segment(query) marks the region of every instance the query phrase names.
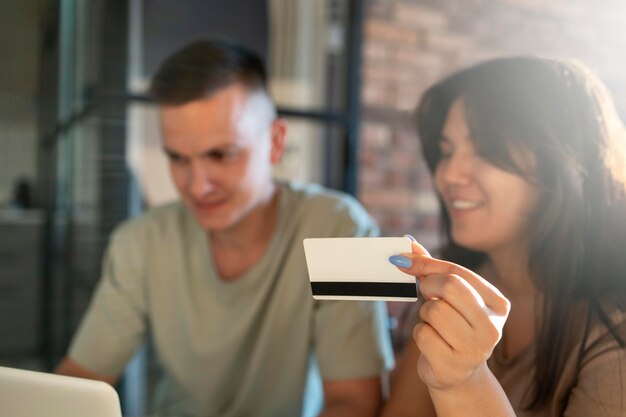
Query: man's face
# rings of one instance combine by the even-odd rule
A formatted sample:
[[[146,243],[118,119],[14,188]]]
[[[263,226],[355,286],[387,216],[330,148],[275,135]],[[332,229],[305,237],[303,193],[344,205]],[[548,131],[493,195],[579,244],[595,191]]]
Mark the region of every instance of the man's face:
[[[235,226],[265,198],[272,186],[271,171],[272,165],[280,159],[284,135],[284,126],[278,121],[272,122],[272,113],[267,97],[261,93],[251,94],[241,85],[235,84],[219,91],[212,96],[177,106],[161,106],[160,115],[165,151],[169,159],[172,178],[183,201],[191,209],[200,225],[207,231],[221,231]]]

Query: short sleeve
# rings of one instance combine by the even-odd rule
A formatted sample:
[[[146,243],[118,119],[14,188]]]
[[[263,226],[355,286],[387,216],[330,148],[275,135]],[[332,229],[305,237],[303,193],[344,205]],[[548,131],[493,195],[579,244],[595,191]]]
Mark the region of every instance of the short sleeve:
[[[583,417],[592,416],[617,417],[626,415],[626,350],[612,340],[611,347],[606,346],[583,365],[578,377],[576,385],[573,389],[564,415],[566,417]]]
[[[315,351],[322,379],[328,380],[363,378],[379,375],[393,367],[393,356],[387,326],[387,313],[385,304],[381,302],[353,301],[324,301],[317,303],[317,310],[315,324]]]
[[[103,375],[120,375],[137,348],[143,343],[146,332],[145,267],[144,269],[145,249],[138,238],[129,230],[123,230],[113,235],[104,258],[102,275],[86,312],[70,347],[69,356],[83,367]]]

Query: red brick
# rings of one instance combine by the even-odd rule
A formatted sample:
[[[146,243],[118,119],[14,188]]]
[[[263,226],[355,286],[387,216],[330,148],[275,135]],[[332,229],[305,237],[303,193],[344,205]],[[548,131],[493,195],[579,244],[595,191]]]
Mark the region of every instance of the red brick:
[[[376,107],[379,106],[381,107],[386,106],[389,101],[388,96],[388,89],[383,85],[377,85],[373,83],[367,81],[362,85],[361,92],[362,100],[364,104]]]
[[[396,1],[390,0],[370,0],[366,2],[367,7],[366,10],[366,16],[374,16],[385,17],[389,15],[392,4]]]
[[[447,19],[444,13],[435,9],[425,7],[414,2],[413,3],[405,2],[396,2],[393,8],[392,17],[394,21],[400,24],[415,28],[425,28],[429,30],[441,30],[445,28],[447,24]]]
[[[399,190],[392,190],[386,189],[384,190],[363,190],[360,195],[361,201],[367,206],[376,207],[380,209],[401,210],[405,210],[411,207],[411,199],[410,190],[403,189]]]
[[[414,45],[417,43],[418,36],[416,31],[411,28],[407,28],[399,27],[392,22],[379,19],[366,19],[365,24],[364,33],[366,38],[386,42],[391,44]]]
[[[380,61],[387,61],[390,57],[392,55],[393,49],[387,45],[381,42],[372,39],[365,42],[363,49],[363,59],[366,64],[370,62],[379,63],[383,63]]]
[[[367,122],[362,124],[361,131],[361,139],[364,147],[378,149],[386,149],[391,145],[392,137],[392,131],[390,127],[381,123]]]

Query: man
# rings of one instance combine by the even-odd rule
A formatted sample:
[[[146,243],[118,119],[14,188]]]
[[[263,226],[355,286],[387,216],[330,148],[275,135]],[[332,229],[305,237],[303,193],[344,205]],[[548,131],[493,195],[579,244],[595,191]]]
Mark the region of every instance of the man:
[[[374,416],[381,401],[380,376],[390,364],[391,353],[385,327],[386,314],[381,303],[337,302],[316,302],[311,298],[302,245],[304,237],[363,236],[375,234],[378,229],[364,210],[353,198],[315,186],[301,186],[273,182],[271,167],[280,160],[285,146],[286,123],[278,118],[267,92],[264,66],[257,56],[227,40],[198,41],[174,53],[157,71],[150,90],[159,107],[161,125],[172,176],[182,201],[157,208],[119,227],[114,234],[104,264],[103,277],[66,358],[57,369],[59,373],[115,382],[138,346],[150,335],[164,372],[155,404],[158,416],[298,416],[302,411],[309,370],[317,368],[323,380],[323,416]]]

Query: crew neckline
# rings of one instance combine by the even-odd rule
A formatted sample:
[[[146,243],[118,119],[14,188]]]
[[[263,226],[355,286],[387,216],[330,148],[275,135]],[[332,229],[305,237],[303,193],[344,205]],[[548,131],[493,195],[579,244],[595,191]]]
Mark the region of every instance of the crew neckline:
[[[284,217],[286,205],[289,198],[288,194],[289,190],[285,184],[276,182],[278,196],[277,209],[277,216],[275,228],[265,251],[257,263],[239,277],[230,281],[223,280],[216,269],[212,253],[210,249],[210,239],[206,231],[199,226],[191,211],[186,207],[188,220],[188,224],[191,229],[193,250],[200,258],[199,264],[202,270],[207,273],[210,284],[226,292],[230,291],[239,293],[241,290],[251,286],[255,286],[257,281],[264,277],[257,271],[265,269],[271,260],[271,254],[275,252],[279,239],[283,232],[285,222]]]

